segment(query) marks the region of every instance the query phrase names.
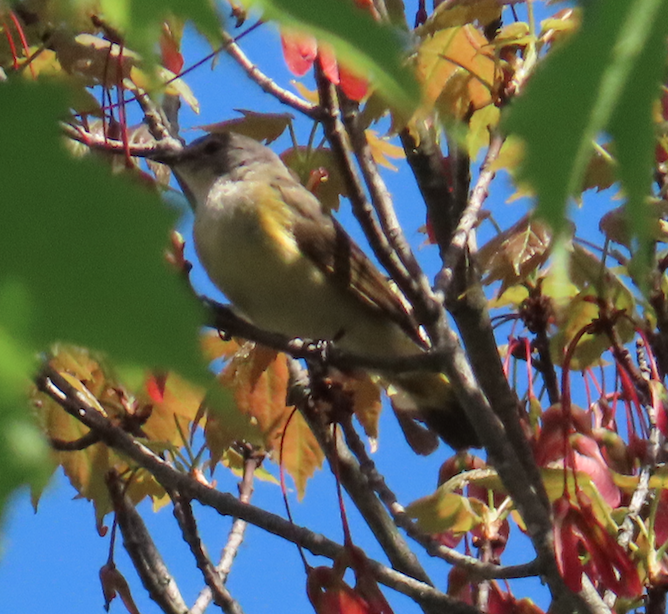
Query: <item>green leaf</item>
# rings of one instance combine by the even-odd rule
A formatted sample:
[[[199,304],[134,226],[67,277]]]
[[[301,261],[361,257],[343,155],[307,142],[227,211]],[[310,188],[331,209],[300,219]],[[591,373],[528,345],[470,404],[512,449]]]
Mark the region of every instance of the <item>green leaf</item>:
[[[214,9],[214,3],[208,0],[101,0],[101,8],[115,26],[121,29],[126,37],[126,41],[129,47],[140,52],[148,59],[154,53],[155,45],[162,31],[162,25],[165,19],[173,15],[193,22],[195,26],[212,44],[216,41],[219,46],[221,42],[220,29],[223,21]]]
[[[267,17],[294,28],[305,30],[311,34],[328,42],[334,46],[338,56],[347,60],[361,74],[366,76],[397,106],[409,111],[417,105],[419,97],[417,84],[404,64],[406,47],[398,30],[374,20],[371,15],[355,7],[350,1],[312,0],[257,0],[264,9]]]
[[[407,506],[406,512],[409,517],[416,520],[421,530],[431,534],[447,531],[451,531],[456,534],[464,534],[480,524],[486,506],[476,499],[470,498],[439,488],[435,493],[417,500]]]
[[[644,232],[642,206],[650,191],[653,144],[653,131],[650,114],[652,100],[658,95],[660,80],[664,72],[668,26],[668,0],[593,0],[584,4],[583,26],[576,35],[546,59],[528,83],[525,92],[513,103],[504,123],[504,128],[525,138],[526,148],[521,177],[532,184],[538,196],[538,211],[557,231],[563,228],[568,199],[580,191],[595,139],[605,130],[612,136],[619,165],[619,175],[628,200],[628,210],[637,232]]]
[[[53,469],[46,442],[29,415],[25,409],[26,403],[25,392],[28,387],[28,375],[33,368],[34,362],[31,351],[12,335],[7,328],[0,325],[0,467],[0,517],[9,496],[13,490],[26,483],[30,483],[38,491],[44,486]],[[0,308],[0,314],[5,315],[8,301],[4,301]],[[6,290],[10,293],[18,288],[1,287],[0,292]],[[21,305],[18,300],[15,305]],[[14,319],[10,313],[9,319]]]
[[[188,376],[201,377],[203,363],[197,348],[197,309],[178,276],[167,268],[163,254],[174,218],[157,194],[121,176],[113,177],[108,168],[94,160],[72,160],[63,148],[57,121],[66,115],[67,104],[63,91],[52,86],[10,82],[0,86],[0,143],[0,165],[3,170],[3,239],[0,249],[0,286],[20,287],[25,320],[19,333],[22,343],[33,348],[43,348],[59,339],[102,350],[128,363],[172,368]],[[8,325],[7,310],[0,310],[0,324]]]

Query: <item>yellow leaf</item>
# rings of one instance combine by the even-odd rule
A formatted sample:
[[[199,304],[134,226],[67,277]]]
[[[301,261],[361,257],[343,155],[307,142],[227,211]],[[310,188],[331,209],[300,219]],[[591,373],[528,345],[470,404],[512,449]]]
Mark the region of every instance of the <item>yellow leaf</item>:
[[[472,161],[476,159],[481,148],[488,147],[490,140],[490,132],[498,125],[500,117],[500,109],[494,105],[488,105],[472,114],[466,135],[466,144],[468,153]]]
[[[617,526],[612,518],[612,509],[601,496],[589,475],[583,472],[577,471],[577,483],[574,478],[573,473],[570,469],[567,473],[566,483],[568,492],[573,500],[576,500],[576,488],[585,493],[590,500],[592,505],[592,509],[596,517],[603,525],[612,529],[616,532]],[[563,496],[564,488],[564,470],[562,466],[561,468],[540,468],[546,492],[550,501],[553,502]]]
[[[204,353],[207,360],[212,361],[220,359],[227,359],[232,357],[240,348],[239,342],[234,339],[223,339],[218,331],[212,329],[208,329],[200,335],[200,345]]]
[[[502,281],[501,294],[507,288],[522,282],[546,262],[550,252],[551,242],[551,233],[545,223],[526,215],[512,226],[492,239],[479,250],[479,260],[485,274],[483,283],[488,284],[498,280]]]
[[[304,497],[307,480],[314,474],[316,469],[321,468],[324,456],[320,447],[313,434],[301,414],[295,413],[286,430],[283,445],[283,464],[285,469],[294,480],[299,500]],[[278,455],[276,452],[273,456],[277,460]]]
[[[147,472],[131,467],[125,459],[119,456],[103,443],[96,443],[78,451],[54,452],[54,457],[80,496],[94,502],[98,525],[101,525],[103,517],[113,509],[105,480],[108,472],[113,469],[120,475],[132,475],[127,493],[135,504],[148,495],[154,498],[163,497],[164,491]],[[58,345],[53,348],[50,363],[68,382],[78,390],[89,404],[115,421],[127,417],[132,404],[128,395],[120,382],[109,379],[100,363],[85,349],[70,346]],[[77,441],[89,433],[89,429],[78,420],[67,413],[60,405],[42,393],[35,393],[40,402],[36,404],[39,422],[49,437],[66,442]]]
[[[150,416],[143,427],[144,433],[153,441],[170,443],[179,448],[184,445],[181,434],[188,434],[191,423],[195,420],[205,395],[205,389],[191,384],[174,373],[169,373],[166,378],[161,401],[152,400],[153,407]],[[177,428],[177,421],[180,428]]]
[[[443,2],[437,6],[433,13],[425,23],[417,31],[419,35],[425,32],[432,32],[455,26],[460,26],[477,22],[484,26],[488,25],[493,21],[500,18],[501,14],[501,9],[498,0],[478,0],[475,2]]]
[[[313,173],[323,169],[326,171],[326,176],[312,190],[326,210],[338,210],[341,196],[345,197],[349,195],[347,185],[330,149],[325,148],[311,149],[305,147],[289,148],[281,154],[281,160],[297,174],[304,185],[309,185]]]
[[[377,131],[369,129],[365,132],[372,156],[375,162],[380,165],[395,171],[398,170],[387,158],[401,159],[405,157],[404,148],[391,143],[386,139],[382,139],[377,136]]]
[[[487,48],[487,39],[473,26],[468,25],[461,27],[454,27],[439,31],[423,41],[418,50],[416,74],[423,87],[425,102],[428,108],[438,104],[439,109],[448,115],[457,119],[461,119],[472,110],[480,109],[493,102],[493,93],[496,69],[496,63],[491,49]]]
[[[230,131],[247,136],[259,141],[266,141],[268,144],[276,140],[286,130],[295,117],[289,113],[262,113],[254,111],[242,109],[234,109],[244,117],[237,118],[207,125],[199,126],[200,129],[213,133]]]
[[[375,378],[366,373],[358,373],[346,378],[345,389],[351,391],[353,396],[353,405],[356,417],[364,429],[366,435],[373,440],[378,439],[378,423],[382,406],[380,388]]]
[[[300,81],[293,80],[290,82],[297,91],[303,98],[312,103],[319,105],[319,95],[317,90],[310,90],[304,85]]]
[[[299,495],[303,496],[307,480],[322,463],[323,455],[318,443],[301,415],[297,413],[292,416],[295,409],[286,405],[289,374],[286,355],[280,354],[276,355],[271,351],[249,342],[243,345],[226,366],[219,377],[221,383],[232,391],[239,411],[255,420],[264,439],[264,447],[272,453],[272,457],[276,460],[278,456],[278,451],[283,441],[283,456],[285,468],[295,481]],[[273,359],[268,363],[268,352],[273,353]],[[283,438],[283,432],[289,418],[290,422]]]
[[[456,534],[466,533],[482,522],[484,511],[487,507],[478,500],[465,497],[439,488],[435,493],[417,500],[408,505],[406,509],[408,516],[416,520],[421,530],[431,534],[451,531]]]

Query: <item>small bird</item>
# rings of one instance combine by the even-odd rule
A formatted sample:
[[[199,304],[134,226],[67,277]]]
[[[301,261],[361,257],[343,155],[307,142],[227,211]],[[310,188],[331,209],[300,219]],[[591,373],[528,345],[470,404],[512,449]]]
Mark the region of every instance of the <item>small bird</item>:
[[[194,243],[199,258],[210,279],[227,297],[238,312],[260,328],[295,338],[334,341],[338,348],[366,357],[395,357],[415,355],[425,349],[410,313],[391,285],[333,217],[325,211],[316,197],[300,183],[272,150],[251,138],[230,132],[207,135],[194,141],[168,163],[194,211]],[[402,405],[455,449],[479,445],[478,437],[444,375],[425,371],[397,374],[380,374],[406,397]]]

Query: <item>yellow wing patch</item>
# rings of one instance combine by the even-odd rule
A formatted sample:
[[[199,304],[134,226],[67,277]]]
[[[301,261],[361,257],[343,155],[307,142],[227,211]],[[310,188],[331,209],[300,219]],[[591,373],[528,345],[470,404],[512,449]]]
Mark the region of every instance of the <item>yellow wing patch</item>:
[[[260,205],[258,209],[259,223],[268,242],[275,250],[277,257],[287,263],[291,263],[303,257],[298,246],[292,229],[294,213],[282,199],[279,191],[268,184],[257,183],[252,190],[252,195]]]

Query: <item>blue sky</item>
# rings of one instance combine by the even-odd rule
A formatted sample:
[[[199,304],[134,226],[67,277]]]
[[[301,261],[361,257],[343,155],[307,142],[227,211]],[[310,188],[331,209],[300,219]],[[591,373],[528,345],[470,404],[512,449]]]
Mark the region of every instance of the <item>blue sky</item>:
[[[87,501],[73,499],[75,492],[60,472],[42,498],[37,515],[33,513],[27,492],[18,493],[10,506],[5,521],[0,562],[0,590],[6,612],[93,613],[102,611],[103,599],[97,573],[107,559],[108,539],[97,536],[92,507]],[[295,547],[250,526],[229,580],[229,588],[247,613],[271,612],[277,614],[312,611],[305,594],[305,575]],[[223,55],[212,73],[207,64],[186,77],[201,104],[201,116],[196,116],[184,107],[181,122],[186,127],[233,118],[235,108],[283,112],[288,111],[248,81],[234,63]],[[434,491],[438,468],[450,452],[443,446],[428,459],[412,455],[389,411],[382,420],[379,449],[373,458],[403,504]],[[169,506],[154,515],[146,502],[140,506],[149,527],[188,604],[192,604],[202,585],[201,577],[179,534]],[[299,505],[293,495],[291,501],[295,520],[340,542],[342,538],[334,482],[329,470],[324,469],[309,484],[305,500]],[[410,174],[404,167],[399,173],[383,171],[405,230],[427,272],[433,275],[438,267],[436,248],[420,246],[425,238],[417,230],[424,222],[424,209],[413,205],[421,201]],[[263,68],[286,87],[292,77],[284,67],[277,35],[266,25],[244,39],[244,47],[252,59],[260,61]],[[217,557],[226,540],[231,521],[196,507],[204,540],[213,558]],[[510,192],[503,179],[496,179],[488,205],[504,225],[523,215],[527,203],[505,204]],[[130,583],[141,614],[151,614],[161,611],[145,594],[120,543],[116,550],[116,563]],[[252,503],[283,515],[283,506],[278,486],[257,481]],[[387,562],[352,506],[348,506],[354,540],[374,558]],[[514,532],[502,561],[507,564],[525,562],[534,557],[529,541]],[[541,606],[547,606],[546,593],[534,579],[513,584],[517,596],[531,595]],[[186,67],[210,52],[208,47],[190,34],[185,45]],[[439,588],[445,589],[448,569],[442,562],[423,557],[423,563]],[[396,613],[420,611],[410,600],[386,590]],[[221,489],[236,492],[237,479],[219,468],[215,476]],[[354,235],[361,239],[344,207],[340,217]],[[291,145],[286,136],[276,144],[277,152]],[[112,605],[112,613],[126,611],[118,599]],[[304,139],[309,130],[304,122],[297,134]],[[201,271],[194,273],[199,284],[205,284]],[[184,131],[185,139],[190,140],[198,134]],[[312,564],[327,564],[312,558]]]

